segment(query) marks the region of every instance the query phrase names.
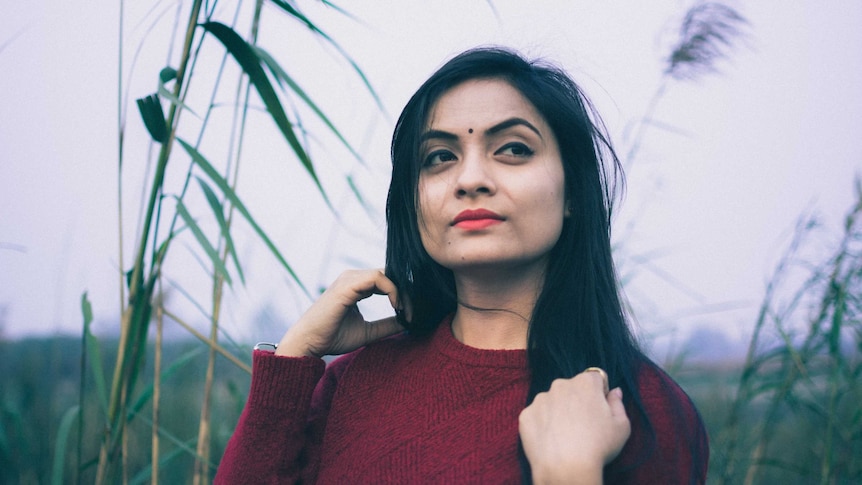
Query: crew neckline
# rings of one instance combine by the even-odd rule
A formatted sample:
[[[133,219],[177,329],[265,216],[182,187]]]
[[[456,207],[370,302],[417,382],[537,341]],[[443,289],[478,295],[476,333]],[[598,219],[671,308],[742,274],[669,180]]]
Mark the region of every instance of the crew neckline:
[[[481,349],[466,345],[455,338],[451,326],[453,315],[449,314],[438,326],[433,337],[433,347],[446,356],[463,363],[476,366],[491,367],[500,367],[526,369],[527,362],[526,349],[503,349],[499,350]]]

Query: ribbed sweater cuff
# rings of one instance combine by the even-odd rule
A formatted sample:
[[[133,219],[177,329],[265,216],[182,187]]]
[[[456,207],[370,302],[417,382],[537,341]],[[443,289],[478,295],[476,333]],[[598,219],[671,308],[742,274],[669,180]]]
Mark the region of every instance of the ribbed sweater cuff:
[[[317,383],[323,375],[325,368],[325,362],[321,359],[310,357],[291,357],[277,356],[271,352],[258,350],[253,352],[253,366],[252,379],[249,397],[255,406],[261,406],[272,409],[289,409],[295,407],[297,403],[309,403]]]

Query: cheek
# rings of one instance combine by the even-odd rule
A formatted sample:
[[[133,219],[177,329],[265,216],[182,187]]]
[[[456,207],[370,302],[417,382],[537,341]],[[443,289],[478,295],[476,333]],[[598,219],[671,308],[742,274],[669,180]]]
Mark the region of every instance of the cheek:
[[[536,193],[535,218],[537,222],[535,230],[545,242],[551,246],[555,244],[561,234],[566,215],[565,187],[563,181],[563,174],[561,167],[559,171],[555,170],[549,171],[544,179],[549,182],[536,187]]]
[[[435,215],[441,212],[434,208],[439,204],[435,204],[434,189],[434,184],[429,184],[425,178],[420,178],[417,188],[418,196],[417,221],[421,240],[424,248],[430,253],[432,249],[428,246],[437,246],[435,242],[437,238],[435,232]]]
[[[421,177],[417,186],[418,198],[418,215],[420,219],[424,219],[430,223],[434,220],[442,216],[446,193],[447,185],[441,178],[434,176],[429,176],[425,177]]]
[[[565,212],[564,202],[561,197],[549,197],[542,209],[544,217],[542,217],[542,226],[540,230],[547,240],[549,245],[553,246],[559,238],[562,232],[562,229],[566,215]]]
[[[422,182],[425,179],[420,179],[417,189],[417,218],[420,231],[423,235],[426,231],[426,223],[430,222],[429,218],[433,212],[428,209],[431,207],[431,201],[429,200],[427,183]]]
[[[533,209],[540,211],[550,217],[563,216],[566,204],[564,174],[561,167],[547,166],[527,177],[516,178],[514,181],[515,187],[519,187],[521,196],[526,200],[532,200]]]

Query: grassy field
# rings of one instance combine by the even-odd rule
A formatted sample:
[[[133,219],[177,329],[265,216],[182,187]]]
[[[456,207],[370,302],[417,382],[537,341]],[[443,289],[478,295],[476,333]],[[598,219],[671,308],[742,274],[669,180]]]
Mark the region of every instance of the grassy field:
[[[48,339],[29,339],[0,344],[0,484],[52,483],[60,424],[67,412],[80,404],[81,339],[59,337]],[[163,371],[160,420],[161,438],[160,483],[191,483],[207,355],[197,341],[167,344],[164,349],[165,367],[178,362],[177,367]],[[61,483],[92,483],[95,478],[96,466],[105,418],[88,369],[84,370],[88,383],[84,402],[83,425],[75,418],[67,438]],[[216,366],[217,381],[213,392],[212,421],[212,457],[220,457],[242,409],[250,381],[250,375],[221,358]],[[134,400],[145,401],[130,424],[127,468],[131,470],[130,483],[149,482],[152,409],[148,396],[153,389],[145,384]],[[148,362],[143,382],[152,383],[152,362]],[[105,370],[114,362],[115,355],[105,354]],[[115,342],[106,342],[105,349],[116,348]]]
[[[0,342],[0,483],[51,483],[59,430],[65,414],[80,403],[81,340],[69,337]],[[764,395],[746,404],[740,418],[740,434],[735,452],[740,458],[732,473],[723,478],[729,457],[727,428],[743,369],[743,362],[732,365],[683,365],[670,370],[695,401],[707,426],[711,441],[710,483],[744,483],[770,402]],[[166,343],[164,350],[165,363],[183,362],[165,372],[161,398],[162,453],[159,474],[161,483],[191,483],[200,408],[207,358],[196,341]],[[753,483],[820,483],[828,417],[816,409],[800,406],[797,398],[792,398],[781,409],[759,473]],[[84,406],[83,434],[78,433],[80,423],[76,420],[69,429],[62,472],[63,483],[91,483],[94,478],[103,420],[96,391],[88,384]],[[213,393],[211,447],[213,457],[220,457],[243,406],[250,379],[249,374],[219,358]],[[855,437],[842,432],[832,451],[836,469],[829,483],[857,483],[861,477],[862,441],[859,436],[859,407],[848,402],[835,417],[837,430],[855,431]],[[128,467],[131,471],[130,483],[149,482],[151,406],[144,404],[130,426]],[[822,399],[827,399],[829,387],[825,381],[814,387],[823,391]],[[143,382],[152,382],[152,364],[148,363]],[[114,359],[114,355],[104,355],[105,367]],[[143,386],[141,396],[146,395],[148,388]],[[115,347],[109,341],[105,348]]]

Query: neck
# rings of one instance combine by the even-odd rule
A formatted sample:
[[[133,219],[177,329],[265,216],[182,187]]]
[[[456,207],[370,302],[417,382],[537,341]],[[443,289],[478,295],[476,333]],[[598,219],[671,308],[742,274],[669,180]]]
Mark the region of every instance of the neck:
[[[481,271],[455,272],[455,282],[459,303],[452,324],[452,330],[456,339],[469,346],[482,349],[526,349],[529,324],[536,301],[541,291],[544,279],[544,265],[539,270],[523,271],[495,271],[491,274]]]

